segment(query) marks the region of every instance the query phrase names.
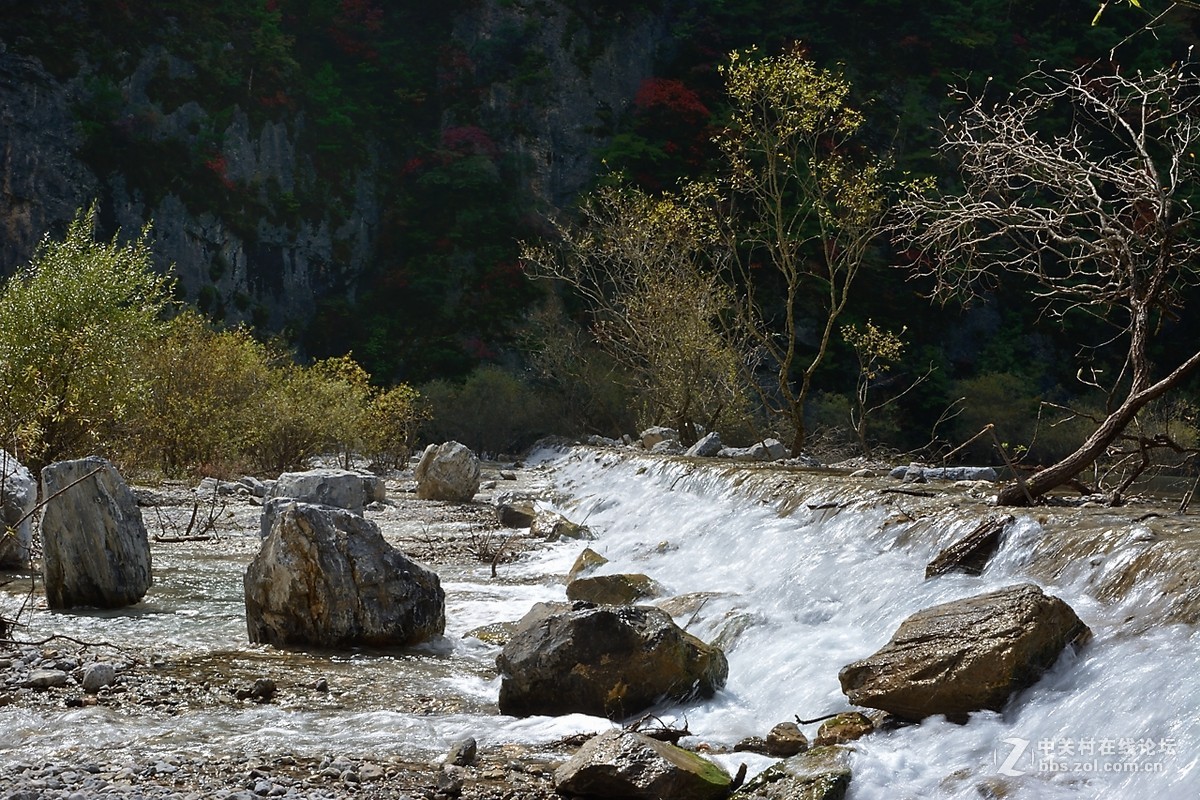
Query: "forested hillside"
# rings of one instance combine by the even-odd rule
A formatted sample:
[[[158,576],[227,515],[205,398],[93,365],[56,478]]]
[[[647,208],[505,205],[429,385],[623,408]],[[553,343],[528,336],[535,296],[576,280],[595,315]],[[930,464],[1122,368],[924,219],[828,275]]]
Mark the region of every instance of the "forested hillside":
[[[436,4],[374,0],[269,0],[160,3],[147,0],[0,1],[0,104],[3,108],[0,273],[28,264],[43,233],[61,236],[78,209],[97,201],[102,236],[153,226],[147,241],[159,270],[174,264],[178,295],[216,323],[249,323],[262,335],[281,334],[309,359],[352,354],[379,386],[410,382],[443,409],[429,435],[451,435],[478,421],[481,395],[503,437],[479,433],[479,446],[510,449],[548,432],[616,434],[663,420],[604,342],[592,308],[569,286],[531,279],[520,248],[555,238],[587,194],[607,185],[648,193],[674,190],[681,181],[719,179],[726,165],[720,140],[735,118],[726,69],[732,52],[755,48],[759,57],[794,51],[848,85],[847,104],[863,116],[850,153],[878,157],[890,202],[902,181],[925,177],[948,192],[959,186],[958,166],[938,152],[944,116],[957,114],[952,88],[1004,98],[1034,69],[1155,70],[1187,57],[1197,16],[1182,6],[1141,31],[1169,3],[1113,4],[1092,24],[1098,6],[1088,0],[1023,4],[978,0],[771,3],[764,0],[453,0]],[[841,316],[829,324],[828,355],[814,364],[798,422],[812,445],[847,454],[875,447],[952,449],[993,422],[1005,447],[1043,461],[1071,450],[1081,435],[1079,425],[1036,428],[1041,400],[1103,414],[1105,395],[1081,382],[1080,352],[1112,336],[1084,312],[1049,321],[1029,298],[1029,283],[1007,282],[979,295],[971,307],[929,301],[930,281],[915,280],[893,232],[869,240]],[[720,420],[730,439],[794,434],[764,415],[753,394],[683,421],[703,425]],[[778,308],[765,314],[803,355],[819,347],[824,293],[802,293],[783,326]],[[1169,314],[1151,357],[1176,363],[1200,335],[1194,314]],[[1181,439],[1195,441],[1190,393],[1175,393],[1149,410]],[[1086,363],[1091,375],[1119,375],[1123,356],[1095,350]],[[994,442],[983,438],[956,457],[995,460]],[[772,364],[760,362],[751,382],[761,391]],[[894,397],[856,432],[865,409]]]

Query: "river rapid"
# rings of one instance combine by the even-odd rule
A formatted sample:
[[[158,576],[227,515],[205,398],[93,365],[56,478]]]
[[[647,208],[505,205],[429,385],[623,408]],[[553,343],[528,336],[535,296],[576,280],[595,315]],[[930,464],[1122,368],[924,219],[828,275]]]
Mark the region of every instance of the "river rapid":
[[[497,569],[471,558],[432,559],[447,592],[447,635],[425,646],[401,652],[288,652],[246,644],[241,578],[259,542],[253,506],[239,511],[220,542],[154,545],[154,585],[142,604],[117,612],[48,613],[36,600],[22,616],[29,637],[56,634],[127,647],[111,657],[157,678],[164,700],[70,708],[59,701],[0,704],[0,760],[79,761],[125,754],[145,760],[186,752],[225,757],[233,753],[367,753],[436,761],[461,737],[474,736],[482,749],[515,745],[553,751],[564,736],[609,728],[611,721],[586,716],[516,719],[497,714],[496,645],[463,634],[483,625],[520,618],[535,602],[564,599],[564,577],[586,543],[609,560],[600,572],[644,572],[667,588],[665,605],[692,634],[726,647],[729,682],[713,699],[654,710],[664,722],[689,728],[685,746],[701,746],[732,772],[745,762],[753,773],[772,763],[764,757],[729,751],[743,736],[762,736],[776,723],[849,709],[836,678],[839,668],[880,648],[907,615],[935,604],[1031,580],[1069,603],[1095,634],[1083,650],[1066,654],[1037,684],[1013,697],[1002,712],[977,712],[963,725],[938,718],[869,736],[854,745],[850,798],[1200,798],[1200,645],[1195,567],[1199,535],[1188,516],[1145,516],[1144,509],[1041,509],[1021,514],[984,576],[948,575],[925,581],[926,562],[990,514],[987,487],[943,485],[929,495],[895,493],[898,483],[808,471],[645,457],[618,451],[575,449],[536,468],[536,485],[557,490],[554,507],[594,532],[594,541],[538,544]],[[409,499],[368,513],[397,545],[433,547],[446,535],[470,538],[470,522],[440,520]],[[280,688],[274,703],[239,702],[232,691],[258,677],[272,677]],[[0,589],[0,613],[10,616],[24,599],[20,581]]]

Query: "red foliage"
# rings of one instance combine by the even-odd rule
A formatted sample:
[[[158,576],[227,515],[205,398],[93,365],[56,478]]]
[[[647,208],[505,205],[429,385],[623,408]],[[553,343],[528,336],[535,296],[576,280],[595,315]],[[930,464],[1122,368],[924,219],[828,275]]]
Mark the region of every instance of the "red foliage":
[[[228,162],[223,154],[218,153],[205,161],[205,166],[217,176],[226,189],[231,189],[235,188],[235,183],[228,175]]]
[[[682,82],[672,79],[649,78],[643,81],[634,99],[634,105],[641,112],[666,112],[678,116],[684,121],[694,123],[706,121],[712,114],[701,100],[698,94],[685,86]]]
[[[334,17],[328,32],[338,48],[351,57],[372,61],[377,60],[380,55],[373,45],[373,39],[383,29],[384,11],[377,0],[341,0],[340,6]]]
[[[447,128],[441,132],[441,149],[460,155],[482,155],[494,160],[498,153],[498,147],[488,134],[479,127],[470,125]]]

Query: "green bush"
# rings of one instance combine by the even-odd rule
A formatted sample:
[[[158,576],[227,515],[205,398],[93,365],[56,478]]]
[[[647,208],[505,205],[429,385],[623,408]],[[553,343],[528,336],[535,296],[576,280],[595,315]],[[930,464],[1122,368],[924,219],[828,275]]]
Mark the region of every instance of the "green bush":
[[[481,453],[511,453],[531,444],[539,437],[552,432],[547,424],[546,407],[534,389],[513,374],[498,366],[486,365],[475,369],[461,385],[445,381],[435,381],[421,388],[421,393],[429,403],[431,418],[423,428],[423,437],[433,441],[456,440]]]
[[[363,419],[361,452],[365,457],[385,468],[400,469],[406,464],[414,448],[420,424],[429,419],[428,409],[417,390],[404,383],[391,389],[375,394],[366,407]]]
[[[244,467],[254,432],[257,409],[270,383],[270,352],[244,329],[216,332],[195,312],[187,312],[172,320],[165,334],[146,350],[140,362],[147,388],[137,405],[128,440],[132,447],[122,460],[160,468],[167,475],[187,474],[228,475]]]
[[[97,242],[93,237],[95,206],[76,215],[62,241],[43,240],[31,264],[12,277],[0,292],[0,433],[16,450],[19,457],[35,470],[56,459],[112,451],[131,407],[146,388],[135,366],[142,351],[161,334],[171,291],[171,281],[153,269],[145,231],[133,242]]]

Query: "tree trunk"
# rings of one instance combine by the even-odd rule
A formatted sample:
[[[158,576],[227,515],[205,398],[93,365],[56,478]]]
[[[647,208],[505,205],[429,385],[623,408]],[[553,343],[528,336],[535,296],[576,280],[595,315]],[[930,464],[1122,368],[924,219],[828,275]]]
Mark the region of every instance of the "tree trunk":
[[[1115,411],[1111,413],[1077,450],[1060,461],[1033,474],[1022,486],[1019,482],[1005,487],[997,494],[996,505],[1015,506],[1028,506],[1047,492],[1072,480],[1093,463],[1124,430],[1142,408],[1179,384],[1200,362],[1200,350],[1176,369],[1156,383],[1141,391],[1131,393]]]

